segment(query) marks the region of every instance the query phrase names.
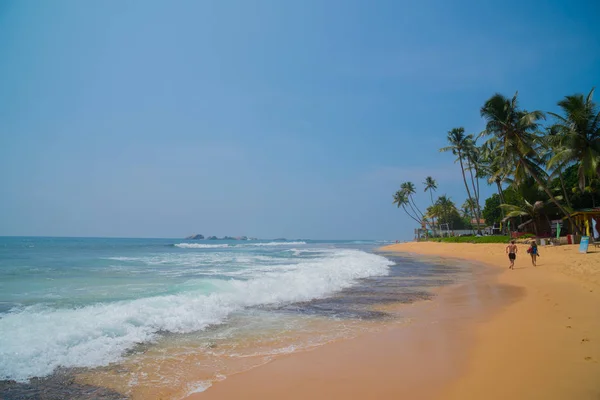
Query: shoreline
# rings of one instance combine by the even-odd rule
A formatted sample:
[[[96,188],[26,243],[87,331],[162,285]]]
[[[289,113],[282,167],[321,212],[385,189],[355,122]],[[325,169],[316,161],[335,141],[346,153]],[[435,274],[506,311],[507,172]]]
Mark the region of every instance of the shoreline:
[[[508,285],[497,284],[497,269],[487,266],[471,265],[472,273],[478,275],[467,281],[438,287],[434,291],[437,296],[434,300],[419,302],[408,305],[398,305],[410,323],[400,326],[389,326],[380,331],[326,344],[310,351],[294,353],[279,357],[266,364],[247,371],[229,376],[224,380],[216,383],[204,392],[192,394],[185,399],[276,398],[300,399],[307,398],[325,399],[338,398],[396,398],[400,396],[416,399],[433,398],[466,368],[471,330],[467,328],[476,322],[487,319],[490,313],[498,313],[507,302],[517,302],[523,295],[522,291]],[[494,288],[492,295],[487,295],[490,287]],[[381,253],[393,254],[383,249]]]
[[[480,245],[433,243],[404,243],[381,248],[381,252],[388,252],[458,258],[492,266],[498,273],[491,276],[480,276],[473,282],[441,289],[434,309],[421,315],[410,326],[395,327],[351,339],[330,343],[308,352],[290,354],[248,371],[230,376],[201,393],[192,394],[185,399],[270,398],[362,398],[367,397],[428,399],[503,398],[530,399],[598,398],[600,386],[596,379],[600,374],[600,253],[577,256],[575,246],[543,247],[538,268],[532,267],[523,247],[514,272],[507,269],[503,245]],[[415,305],[415,313],[422,306]]]

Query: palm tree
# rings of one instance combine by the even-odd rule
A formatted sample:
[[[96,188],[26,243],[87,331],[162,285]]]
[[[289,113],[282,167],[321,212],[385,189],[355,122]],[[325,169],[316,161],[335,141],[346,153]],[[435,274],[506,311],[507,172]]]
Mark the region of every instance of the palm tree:
[[[430,176],[428,176],[425,181],[424,183],[425,187],[424,191],[426,192],[429,191],[430,193],[430,197],[432,205],[434,204],[433,197],[433,192],[437,190],[437,184],[435,180]]]
[[[444,195],[438,197],[432,209],[435,210],[436,215],[440,224],[440,226],[447,223],[447,228],[453,228],[449,226],[451,222],[450,218],[454,213],[459,214],[454,203],[450,198]]]
[[[424,183],[425,187],[424,191],[426,192],[429,191],[431,203],[433,207],[434,204],[433,197],[433,192],[437,190],[437,184],[435,180],[430,176],[426,177],[426,178]],[[433,228],[433,233],[435,236],[435,217],[431,215],[430,215],[434,229]]]
[[[467,191],[468,198],[472,203],[472,196],[466,179],[465,170],[463,163],[463,160],[466,156],[467,147],[470,146],[470,140],[472,139],[472,135],[465,135],[464,128],[461,127],[455,128],[448,132],[447,137],[450,146],[445,147],[440,149],[441,152],[451,151],[453,155],[457,155],[457,161],[459,161],[465,187]],[[471,212],[475,214],[474,207]],[[479,227],[477,232],[480,233]]]
[[[487,122],[483,135],[492,135],[498,140],[497,144],[501,157],[507,158],[507,164],[512,167],[511,173],[514,180],[517,184],[523,181],[526,176],[532,176],[538,185],[543,189],[551,200],[569,220],[575,231],[579,234],[579,230],[569,213],[559,202],[549,189],[547,184],[541,177],[546,174],[539,166],[539,157],[535,149],[535,145],[538,138],[537,132],[540,120],[546,118],[541,111],[534,111],[530,112],[518,109],[517,94],[510,99],[500,94],[496,94],[486,101],[480,112]]]
[[[406,214],[420,225],[422,223],[421,222],[418,218],[418,216],[416,216],[408,211],[406,207],[407,204],[410,204],[407,196],[401,189],[394,194],[393,199],[393,204],[396,204],[398,208],[402,207]]]
[[[593,101],[594,87],[584,99],[584,94],[577,94],[569,96],[558,102],[564,116],[553,113],[549,113],[557,119],[557,123],[552,127],[560,133],[560,145],[555,154],[548,162],[548,166],[565,165],[579,163],[578,175],[579,181],[579,188],[583,191],[586,186],[586,178],[600,177],[600,112],[597,106]]]
[[[471,229],[474,235],[474,227],[472,223],[472,220],[476,218],[476,217],[471,211],[474,207],[472,200],[466,199],[461,208],[463,218],[466,218],[471,226]]]
[[[401,191],[403,191],[407,197],[409,201],[409,205],[417,215],[420,215],[420,219],[423,220],[424,216],[416,204],[414,200],[413,195],[416,194],[416,189],[415,185],[411,182],[407,181],[408,182],[405,182],[400,185],[401,189]]]
[[[479,196],[480,190],[479,179],[481,176],[481,160],[480,151],[477,147],[472,135],[468,135],[467,140],[467,144],[465,153],[467,162],[467,169],[469,172],[471,182],[475,201],[472,207],[477,213],[472,216],[477,219],[477,223],[479,224],[481,220],[480,198]]]
[[[571,208],[570,196],[567,190],[563,176],[564,170],[568,167],[569,161],[554,159],[552,163],[550,162],[556,154],[562,151],[562,141],[563,137],[556,125],[546,129],[546,135],[540,138],[541,159],[546,163],[550,174],[549,179],[552,180],[558,176],[563,196],[569,208]]]
[[[543,211],[543,209],[548,204],[542,201],[537,201],[532,204],[525,199],[522,205],[501,204],[500,207],[507,212],[505,219],[517,217],[529,217],[529,220],[525,221],[525,224],[529,222],[533,223],[535,235],[539,237],[538,228],[538,220]]]
[[[471,211],[473,207],[473,204],[471,200],[467,199],[466,199],[462,206],[461,205],[462,216],[470,219],[475,218],[475,214],[474,216]]]

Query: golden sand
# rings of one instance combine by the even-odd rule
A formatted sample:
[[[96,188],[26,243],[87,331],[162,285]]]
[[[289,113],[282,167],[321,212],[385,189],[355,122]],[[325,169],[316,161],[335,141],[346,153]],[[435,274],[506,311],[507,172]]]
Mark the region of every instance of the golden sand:
[[[600,252],[578,254],[576,246],[541,247],[537,268],[532,266],[524,245],[520,246],[515,270],[509,270],[503,245],[483,245],[428,243],[407,243],[387,247],[383,250],[454,257],[483,262],[496,267],[500,273],[492,278],[486,275],[469,284],[442,289],[438,299],[430,304],[415,306],[416,322],[406,327],[397,327],[326,345],[313,351],[289,355],[252,370],[231,376],[202,393],[193,394],[189,399],[331,399],[335,398],[430,399],[600,399]]]

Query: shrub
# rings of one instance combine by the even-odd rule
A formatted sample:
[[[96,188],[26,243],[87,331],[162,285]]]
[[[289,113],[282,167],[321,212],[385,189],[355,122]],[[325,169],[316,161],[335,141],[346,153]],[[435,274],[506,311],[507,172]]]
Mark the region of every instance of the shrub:
[[[430,241],[434,242],[455,243],[474,243],[478,244],[497,243],[508,243],[510,239],[509,236],[483,236],[479,237],[475,236],[458,236],[456,237],[448,237],[431,239]]]

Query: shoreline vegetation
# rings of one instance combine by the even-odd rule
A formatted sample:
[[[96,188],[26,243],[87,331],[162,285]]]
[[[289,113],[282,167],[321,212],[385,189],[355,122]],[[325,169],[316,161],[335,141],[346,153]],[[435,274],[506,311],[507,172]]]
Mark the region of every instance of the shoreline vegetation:
[[[429,238],[428,240],[432,242],[445,243],[467,243],[478,244],[501,243],[508,243],[510,239],[509,236],[500,235],[486,236],[474,236],[449,236],[445,237]]]
[[[600,207],[600,110],[593,100],[594,88],[586,95],[578,94],[566,96],[557,103],[561,113],[529,111],[520,107],[517,93],[511,98],[496,93],[481,106],[480,115],[486,122],[485,130],[477,134],[466,134],[464,126],[453,128],[447,132],[448,146],[441,148],[440,152],[450,152],[456,157],[455,162],[459,164],[467,198],[460,208],[446,195],[441,195],[434,201],[433,193],[439,188],[436,180],[429,175],[423,183],[425,192],[429,192],[429,205],[420,204],[415,198],[418,189],[413,182],[403,182],[393,197],[393,204],[402,209],[419,226],[415,233],[415,239],[446,236],[495,234],[510,236],[515,232],[532,234],[537,237],[554,237],[558,233],[594,236],[592,218],[600,225],[600,212],[577,219],[572,214],[577,210]],[[497,193],[482,201],[480,194],[481,183],[496,186]]]

